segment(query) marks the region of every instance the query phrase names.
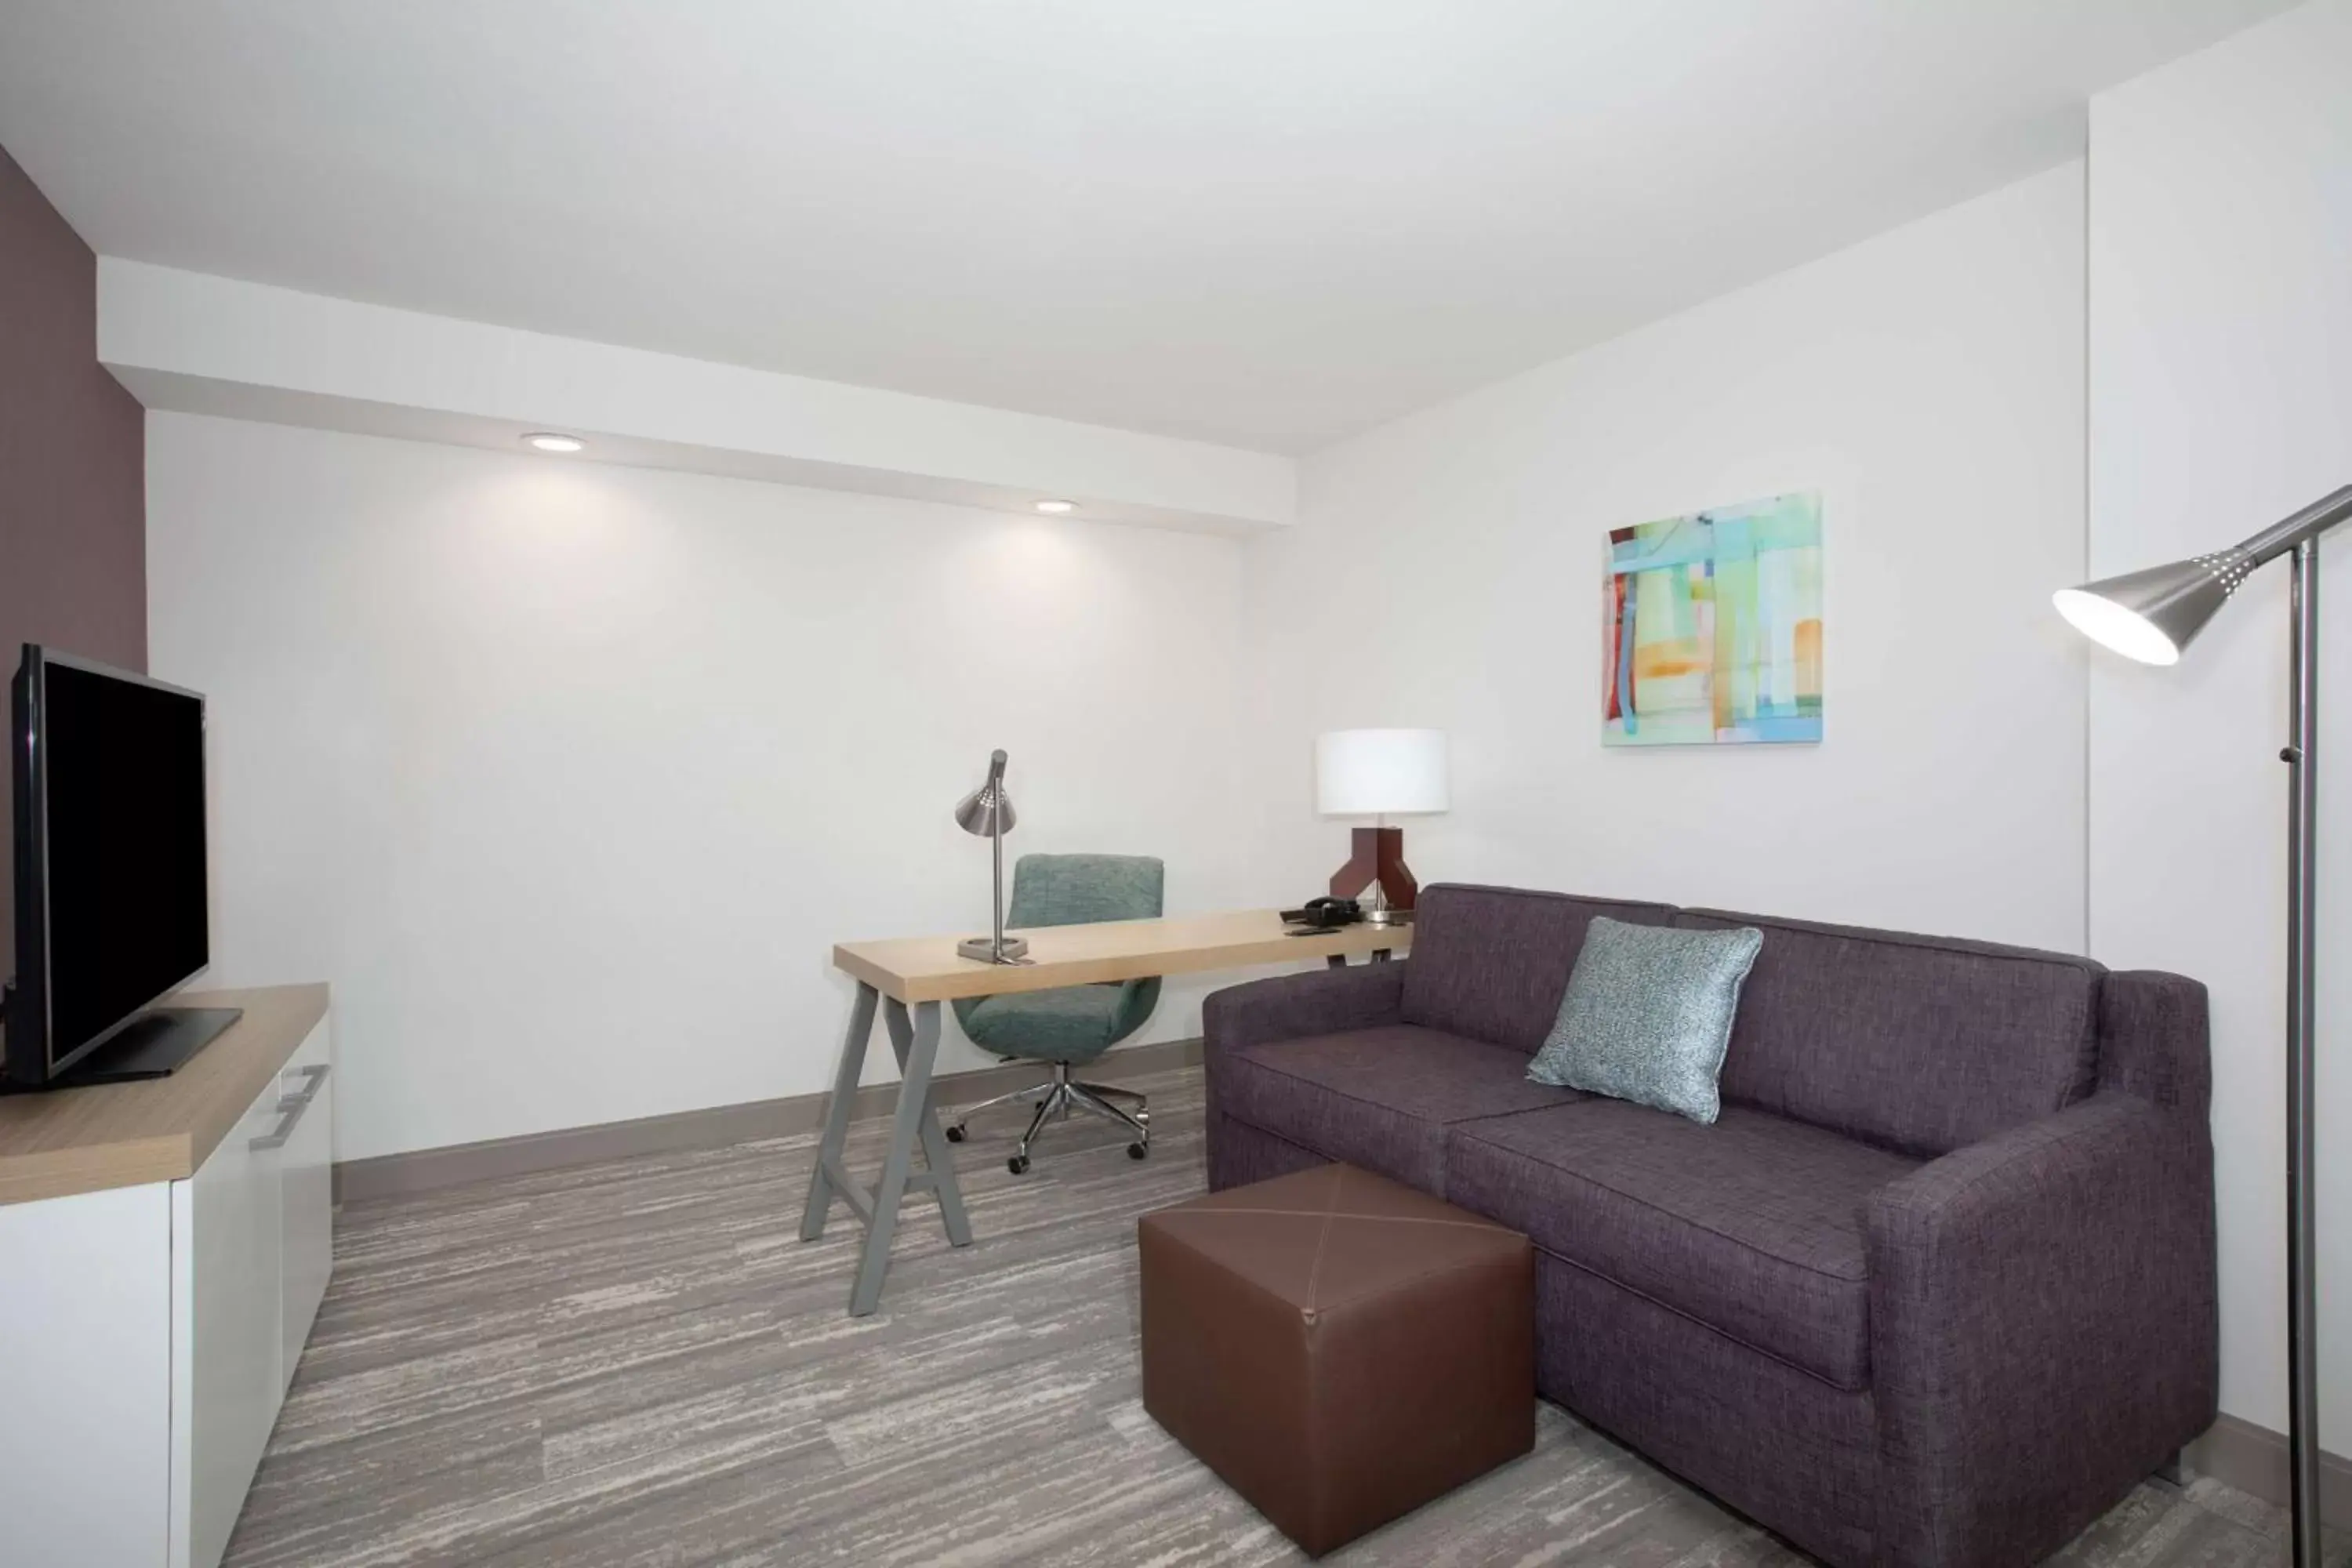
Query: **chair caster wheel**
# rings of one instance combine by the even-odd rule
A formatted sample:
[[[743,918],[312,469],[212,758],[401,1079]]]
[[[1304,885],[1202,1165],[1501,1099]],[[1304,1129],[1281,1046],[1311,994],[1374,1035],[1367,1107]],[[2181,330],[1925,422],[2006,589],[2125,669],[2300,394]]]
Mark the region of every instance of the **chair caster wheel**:
[[[962,1123],[950,1125],[944,1130],[947,1140],[951,1142],[963,1142],[966,1139],[966,1129]]]
[[[1147,1157],[1149,1151],[1149,1145],[1141,1141],[1129,1144],[1127,1152],[1131,1159],[1139,1161]]]
[[[1024,1155],[1017,1154],[1009,1158],[1007,1162],[1007,1168],[1010,1173],[1016,1175],[1024,1173],[1029,1169],[1030,1160]]]

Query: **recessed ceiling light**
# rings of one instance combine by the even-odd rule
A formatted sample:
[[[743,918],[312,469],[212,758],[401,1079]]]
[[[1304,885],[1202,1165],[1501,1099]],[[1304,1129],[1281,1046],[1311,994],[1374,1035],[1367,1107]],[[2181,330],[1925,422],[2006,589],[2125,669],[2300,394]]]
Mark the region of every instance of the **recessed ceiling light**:
[[[1076,502],[1068,500],[1050,499],[1038,500],[1034,504],[1034,510],[1041,513],[1053,514],[1066,514],[1076,510]]]
[[[579,438],[554,433],[532,433],[523,438],[527,445],[541,451],[554,453],[576,453],[584,449],[585,443]]]

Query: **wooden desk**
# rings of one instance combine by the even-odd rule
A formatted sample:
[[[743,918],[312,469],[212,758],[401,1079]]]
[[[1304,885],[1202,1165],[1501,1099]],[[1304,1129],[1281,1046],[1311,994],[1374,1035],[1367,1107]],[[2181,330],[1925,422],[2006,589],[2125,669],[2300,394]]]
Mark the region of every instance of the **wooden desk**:
[[[901,1199],[908,1191],[935,1193],[950,1245],[965,1246],[971,1238],[950,1151],[929,1100],[943,1001],[1320,958],[1335,966],[1358,954],[1378,960],[1411,947],[1411,927],[1354,926],[1311,936],[1288,936],[1276,910],[1262,910],[1024,930],[1030,963],[998,966],[959,957],[954,935],[837,944],[833,963],[859,983],[828,1106],[800,1233],[804,1241],[821,1237],[835,1198],[852,1209],[868,1233],[848,1306],[852,1316],[869,1314],[878,1304]],[[844,1161],[849,1120],[878,1005],[903,1077],[883,1172],[871,1191],[849,1177]],[[921,1148],[924,1170],[913,1169],[916,1148]]]

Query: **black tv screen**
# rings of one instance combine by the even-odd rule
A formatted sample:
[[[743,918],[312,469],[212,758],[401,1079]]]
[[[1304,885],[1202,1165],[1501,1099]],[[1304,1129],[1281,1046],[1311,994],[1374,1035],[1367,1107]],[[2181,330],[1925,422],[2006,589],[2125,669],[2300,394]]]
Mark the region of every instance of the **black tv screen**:
[[[135,675],[28,648],[18,680],[17,788],[18,984],[40,1007],[47,1078],[54,1076],[208,964],[203,698]],[[18,1060],[19,1028],[11,1016],[8,1076],[22,1081],[32,1064]]]

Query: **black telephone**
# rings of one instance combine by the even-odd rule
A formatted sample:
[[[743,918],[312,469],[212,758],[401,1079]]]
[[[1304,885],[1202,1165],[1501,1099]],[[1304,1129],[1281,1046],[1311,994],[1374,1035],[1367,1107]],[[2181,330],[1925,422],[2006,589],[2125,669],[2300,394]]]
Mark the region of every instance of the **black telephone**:
[[[1362,911],[1357,900],[1322,897],[1308,900],[1303,908],[1281,911],[1283,920],[1288,924],[1307,928],[1303,934],[1330,931],[1363,921]]]

